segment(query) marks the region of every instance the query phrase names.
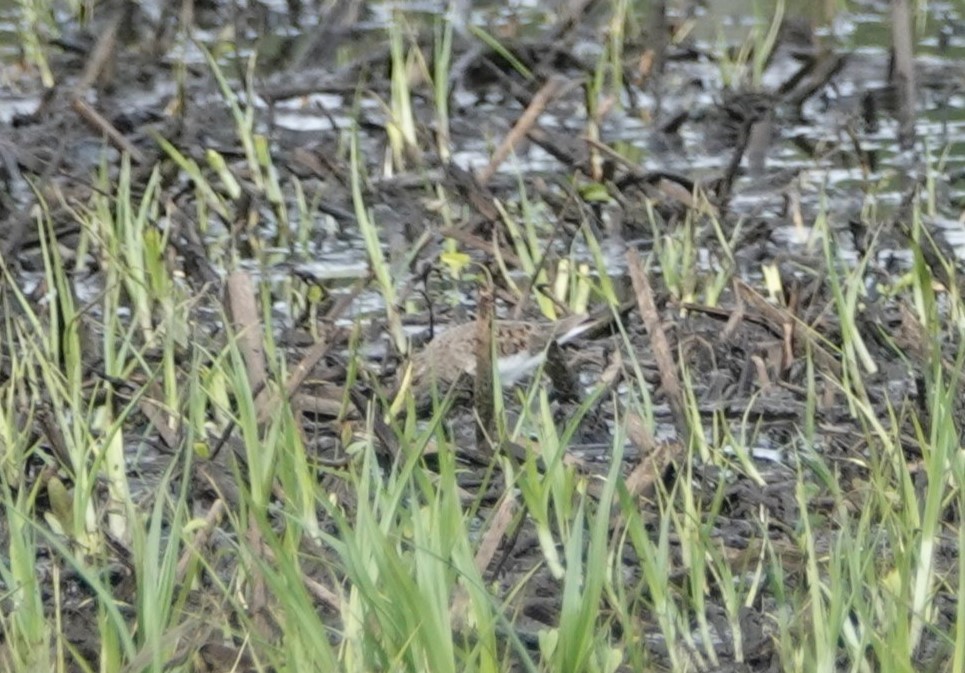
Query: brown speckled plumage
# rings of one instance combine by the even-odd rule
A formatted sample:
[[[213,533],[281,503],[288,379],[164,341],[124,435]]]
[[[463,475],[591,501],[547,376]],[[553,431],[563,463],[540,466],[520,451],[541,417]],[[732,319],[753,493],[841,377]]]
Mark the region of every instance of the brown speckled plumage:
[[[540,365],[548,345],[552,341],[563,344],[595,325],[584,315],[577,315],[555,323],[546,323],[498,320],[494,322],[493,334],[499,359],[498,364],[501,380],[506,385],[511,385]],[[449,328],[437,336],[412,358],[412,388],[417,398],[428,396],[434,384],[441,394],[464,375],[474,376],[476,363],[477,324],[470,322]]]

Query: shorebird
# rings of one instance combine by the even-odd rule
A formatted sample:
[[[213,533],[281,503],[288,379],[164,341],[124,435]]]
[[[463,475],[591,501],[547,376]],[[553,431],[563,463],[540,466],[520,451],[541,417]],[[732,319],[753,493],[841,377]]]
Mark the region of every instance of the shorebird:
[[[600,318],[594,319],[586,315],[575,315],[556,322],[542,322],[493,320],[493,339],[495,344],[496,366],[501,384],[509,387],[535,370],[546,360],[548,352],[556,345],[563,345],[602,323]],[[434,338],[412,357],[410,385],[417,400],[421,402],[428,401],[434,388],[441,395],[464,377],[468,380],[475,376],[479,327],[474,321],[449,328]]]

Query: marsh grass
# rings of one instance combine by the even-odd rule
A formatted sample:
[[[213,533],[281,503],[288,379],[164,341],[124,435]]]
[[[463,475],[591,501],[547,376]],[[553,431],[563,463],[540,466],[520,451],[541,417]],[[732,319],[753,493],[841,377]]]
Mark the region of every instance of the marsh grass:
[[[753,9],[758,19],[753,25],[743,43],[734,51],[728,49],[726,40],[722,34],[718,37],[722,43],[719,52],[721,56],[719,65],[724,86],[732,90],[750,89],[757,91],[762,89],[764,71],[773,53],[786,8],[786,0],[779,0],[773,3],[753,3]],[[772,10],[771,16],[760,16],[764,10]]]
[[[942,567],[939,545],[951,536],[960,549],[965,529],[955,523],[965,503],[958,412],[965,349],[942,349],[947,340],[961,344],[961,300],[953,281],[940,294],[921,249],[929,245],[916,203],[914,264],[902,292],[923,337],[919,367],[926,395],[919,406],[894,398],[879,415],[863,382],[876,370],[858,319],[876,242],[855,268],[841,269],[824,212],[817,221],[836,337],[824,341],[844,365],[836,381],[808,350],[797,358],[808,390],[795,435],[784,446],[797,516],[777,522],[762,507],[745,518],[755,544],[737,550],[715,533],[724,522],[727,479],[742,478],[760,490],[768,485],[752,450],[762,431],[747,409],[735,424],[718,412],[705,433],[696,373],[681,366],[686,421],[700,432],[674,456],[672,479],[661,473],[646,496],[630,490],[623,468],[634,418],[653,430],[659,415],[633,326],[616,321],[615,342],[624,359],[620,394],[600,385],[560,424],[539,373],[524,390],[503,391],[519,414],[497,404],[492,445],[514,442],[531,447],[521,462],[498,453],[484,469],[467,467],[451,423],[452,401],[440,390],[429,418],[419,422],[410,396],[386,416],[375,403],[340,418],[346,461],[327,464],[313,458],[295,409],[285,395],[272,415],[262,414],[239,330],[224,328],[221,339],[202,339],[191,318],[192,307],[221,308],[210,296],[194,296],[165,260],[166,232],[152,225],[161,217],[160,167],[136,191],[126,160],[115,177],[99,176],[100,193],[71,213],[84,232],[81,250],[105,261],[95,306],[79,303],[46,206],[35,219],[44,261],[45,302],[30,300],[6,267],[1,348],[9,371],[0,386],[0,581],[0,671],[192,671],[211,643],[229,643],[237,664],[260,670],[463,672],[538,671],[713,670],[730,661],[744,662],[749,612],[767,612],[777,664],[783,671],[913,671],[923,634],[935,634],[948,653],[945,672],[965,669],[965,561]],[[572,255],[547,268],[546,222],[520,176],[518,204],[498,204],[508,242],[533,286],[555,287],[554,297],[533,293],[543,314],[551,318],[559,308],[619,304],[600,244],[586,223],[579,229],[590,260]],[[656,242],[649,263],[674,301],[717,305],[734,274],[733,240],[714,216],[692,214],[672,232],[660,233],[651,210]],[[368,172],[356,125],[349,138],[352,202],[395,349],[408,350],[399,308],[399,279],[384,255],[386,240],[367,199]],[[236,125],[248,188],[266,197],[276,219],[280,244],[288,244],[288,206],[267,138],[256,133],[251,105],[243,105],[211,56],[207,59]],[[220,155],[209,154],[204,167],[168,140],[157,138],[167,157],[195,190],[199,231],[208,231],[209,218],[228,220],[242,181]],[[413,121],[406,36],[401,20],[391,32],[391,120],[387,129],[393,171],[404,168],[421,140]],[[844,467],[821,446],[816,406],[830,386],[856,429],[847,461],[862,468],[863,480],[843,481]],[[614,409],[605,471],[591,474],[567,460],[579,426],[598,404]],[[292,366],[275,336],[268,281],[257,292],[271,394],[282,389]],[[447,87],[452,28],[437,27],[434,78],[437,145],[444,156],[448,137]],[[534,562],[523,571],[493,574],[499,545],[521,534],[535,536]],[[558,613],[534,631],[518,605],[537,580],[558,594]],[[167,442],[169,459],[144,497],[129,480],[131,461]],[[615,28],[591,92],[602,96],[605,72],[615,92],[622,78],[619,33]],[[735,65],[757,82],[781,9],[768,31],[754,34],[755,49]],[[714,231],[723,264],[699,274],[696,237],[700,226]],[[79,609],[88,619],[84,649],[63,630]],[[526,77],[532,75],[494,36],[472,29]],[[347,354],[349,383],[369,368],[353,347]],[[938,595],[957,600],[952,624],[939,620]],[[464,489],[461,477],[475,468],[488,488]],[[502,262],[505,279],[518,300],[528,291]],[[388,455],[377,431],[385,423],[398,450]],[[721,477],[709,490],[697,486],[708,466]],[[909,424],[921,460],[906,457]],[[24,431],[43,415],[43,437]],[[63,594],[65,585],[83,593],[82,605]],[[297,208],[303,224],[307,207],[299,186]],[[230,267],[235,255],[212,249]],[[215,495],[198,498],[198,482]],[[955,266],[942,259],[952,281]]]

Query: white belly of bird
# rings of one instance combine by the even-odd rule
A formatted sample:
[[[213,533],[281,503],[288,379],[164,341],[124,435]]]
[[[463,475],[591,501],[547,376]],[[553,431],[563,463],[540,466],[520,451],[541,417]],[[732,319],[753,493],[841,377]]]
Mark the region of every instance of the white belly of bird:
[[[545,358],[545,350],[540,350],[539,352],[531,353],[527,351],[523,351],[512,355],[499,358],[498,363],[498,370],[501,384],[505,386],[510,386],[514,384],[537,368],[541,364]]]

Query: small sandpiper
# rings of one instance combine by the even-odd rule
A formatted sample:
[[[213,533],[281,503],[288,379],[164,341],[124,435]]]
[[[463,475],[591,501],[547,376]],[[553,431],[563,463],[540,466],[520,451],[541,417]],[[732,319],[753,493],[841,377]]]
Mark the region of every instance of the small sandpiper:
[[[550,323],[523,321],[495,320],[493,324],[493,338],[496,344],[497,366],[500,383],[507,387],[513,385],[543,364],[553,344],[564,345],[587,331],[600,325],[602,320],[581,314]],[[449,328],[434,338],[412,357],[410,385],[417,400],[423,403],[429,400],[434,387],[440,396],[464,377],[469,381],[475,375],[478,326],[474,321]]]

